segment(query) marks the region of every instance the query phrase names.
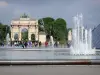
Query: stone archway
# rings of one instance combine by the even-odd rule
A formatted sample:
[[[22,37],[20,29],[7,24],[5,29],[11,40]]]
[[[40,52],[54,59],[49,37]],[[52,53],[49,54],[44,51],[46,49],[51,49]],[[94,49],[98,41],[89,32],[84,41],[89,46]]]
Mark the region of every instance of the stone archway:
[[[21,41],[22,41],[22,39],[21,36],[22,38],[21,32],[23,28],[26,28],[28,31],[28,40],[31,41],[31,35],[34,34],[35,34],[35,38],[37,41],[39,37],[38,36],[38,20],[32,19],[28,17],[28,16],[24,14],[23,16],[22,16],[18,19],[13,19],[11,22],[11,40],[14,41],[14,34],[17,33],[18,33],[18,37],[19,35],[18,40]]]

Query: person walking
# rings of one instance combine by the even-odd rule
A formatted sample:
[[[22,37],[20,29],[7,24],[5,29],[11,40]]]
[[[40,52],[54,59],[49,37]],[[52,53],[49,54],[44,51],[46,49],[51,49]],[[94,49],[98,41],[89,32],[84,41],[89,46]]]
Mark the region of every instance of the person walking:
[[[23,48],[24,48],[24,44],[25,43],[21,42]]]
[[[48,46],[48,42],[46,40],[45,45],[46,48]]]
[[[39,45],[40,48],[42,44],[40,40]]]
[[[25,45],[25,48],[27,48],[27,44],[28,45],[26,41],[24,45]]]

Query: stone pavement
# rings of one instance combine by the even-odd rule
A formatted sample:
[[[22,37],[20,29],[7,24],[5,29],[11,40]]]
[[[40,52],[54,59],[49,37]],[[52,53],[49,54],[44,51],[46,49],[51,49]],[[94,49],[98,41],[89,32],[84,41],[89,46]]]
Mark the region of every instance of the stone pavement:
[[[100,65],[97,65],[93,66],[95,65],[87,66],[83,65],[85,66],[78,65],[80,66],[76,65],[72,66],[73,65],[68,66],[70,65],[51,65],[47,66],[49,65],[34,66],[30,65],[32,66],[0,66],[0,75],[100,75]]]

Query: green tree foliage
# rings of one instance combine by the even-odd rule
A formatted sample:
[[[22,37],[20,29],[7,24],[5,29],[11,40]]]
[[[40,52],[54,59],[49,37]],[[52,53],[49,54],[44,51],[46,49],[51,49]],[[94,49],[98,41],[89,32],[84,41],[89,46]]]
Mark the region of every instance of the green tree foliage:
[[[71,29],[72,32],[72,28],[68,28],[68,33]]]
[[[23,33],[22,31],[22,40],[24,41],[28,41],[28,31],[24,31]]]
[[[15,40],[18,40],[18,34],[15,34],[14,37]]]
[[[39,21],[39,26],[42,25],[44,25],[44,31],[45,31],[47,35],[52,35],[54,39],[55,40],[60,42],[61,40],[61,43],[65,43],[67,39],[67,24],[65,20],[61,18],[56,19],[56,20],[50,17],[47,17],[42,19],[43,21],[41,25],[41,18]],[[40,30],[41,32],[41,29]],[[43,30],[43,29],[42,28],[42,30]]]
[[[35,41],[35,35],[33,33],[31,36],[31,40],[34,41]]]
[[[54,23],[53,27],[53,31],[54,35],[53,34],[54,38],[58,41],[61,41],[61,43],[65,43],[66,42],[67,32],[67,26],[65,25],[67,25],[65,20],[61,18],[60,18],[56,19],[56,21]]]
[[[0,40],[2,43],[5,39],[6,41],[6,36],[8,32],[10,35],[10,26],[2,24],[1,22],[0,24]]]
[[[45,31],[47,35],[48,33],[49,35],[50,26],[51,28],[50,23],[55,21],[54,20],[54,19],[50,17],[45,17],[47,18],[43,18],[38,20],[39,26],[39,31]]]

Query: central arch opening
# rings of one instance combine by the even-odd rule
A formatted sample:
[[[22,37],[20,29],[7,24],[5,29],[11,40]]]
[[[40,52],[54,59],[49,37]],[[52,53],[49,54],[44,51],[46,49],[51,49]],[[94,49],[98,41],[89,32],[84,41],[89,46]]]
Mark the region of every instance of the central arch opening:
[[[31,34],[31,41],[35,41],[36,39],[35,38],[35,34]]]
[[[22,39],[20,40],[24,41],[28,41],[28,29],[24,28],[23,28],[21,32],[22,37],[21,35],[21,37]]]
[[[15,33],[14,38],[15,41],[18,41],[19,39],[18,33]]]

